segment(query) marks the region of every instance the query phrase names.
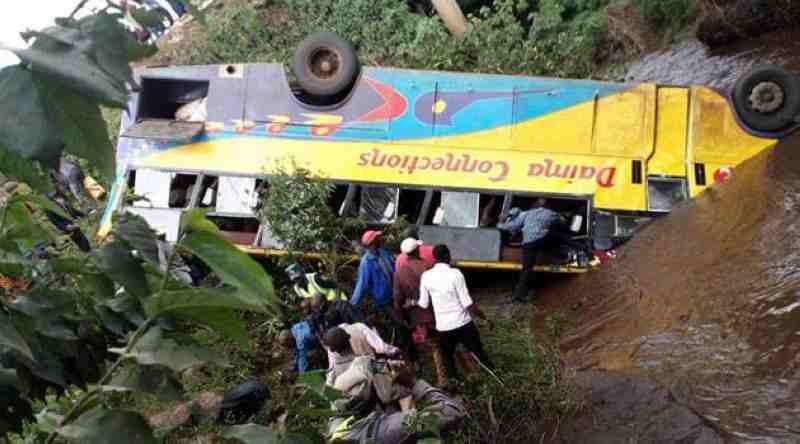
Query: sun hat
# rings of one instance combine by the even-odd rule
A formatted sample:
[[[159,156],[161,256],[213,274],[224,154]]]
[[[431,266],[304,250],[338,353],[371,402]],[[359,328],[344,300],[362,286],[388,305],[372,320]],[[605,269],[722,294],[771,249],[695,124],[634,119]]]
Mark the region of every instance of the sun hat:
[[[420,246],[424,243],[414,238],[407,238],[401,242],[400,249],[401,253],[405,254],[409,254],[416,250]]]
[[[375,240],[375,239],[383,233],[382,231],[368,230],[363,234],[361,238],[361,242],[363,246],[370,246]]]

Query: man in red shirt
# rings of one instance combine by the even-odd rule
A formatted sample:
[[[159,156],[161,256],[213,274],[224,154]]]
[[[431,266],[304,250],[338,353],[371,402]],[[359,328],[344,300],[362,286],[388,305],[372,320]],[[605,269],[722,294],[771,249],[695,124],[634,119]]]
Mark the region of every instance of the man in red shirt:
[[[424,309],[415,305],[420,293],[419,289],[422,273],[429,269],[433,264],[421,258],[421,242],[413,238],[407,238],[401,244],[401,254],[397,257],[393,286],[393,295],[395,312],[401,314],[403,320],[411,333],[407,341],[409,361],[419,363],[419,353],[425,345],[430,346],[437,375],[437,384],[443,384],[445,375],[443,363],[439,349],[434,342],[432,336],[435,332],[433,312],[431,308]]]
[[[435,264],[435,260],[433,256],[433,245],[429,245],[425,244],[421,241],[417,240],[413,235],[404,240],[408,248],[416,250],[418,259],[419,257],[427,266],[429,268]],[[403,253],[403,249],[401,244],[401,254],[396,257],[395,264],[395,268],[396,270],[404,265],[407,259],[407,254]]]

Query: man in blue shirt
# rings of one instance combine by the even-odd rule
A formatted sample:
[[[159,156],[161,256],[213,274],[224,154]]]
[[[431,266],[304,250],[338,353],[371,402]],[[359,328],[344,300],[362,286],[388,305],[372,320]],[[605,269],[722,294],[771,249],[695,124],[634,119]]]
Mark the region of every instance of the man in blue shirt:
[[[551,239],[578,249],[582,255],[581,262],[585,262],[585,246],[579,244],[553,229],[553,225],[558,222],[565,222],[563,216],[546,207],[547,203],[546,199],[540,198],[535,201],[531,209],[524,211],[514,208],[509,212],[509,218],[504,222],[497,225],[498,229],[514,233],[522,232],[522,269],[512,297],[515,302],[527,302],[529,295],[529,288],[532,280],[533,268],[536,262],[538,251]]]
[[[361,239],[361,243],[367,250],[360,260],[356,285],[350,303],[355,306],[359,306],[364,296],[369,295],[372,307],[378,311],[388,311],[392,309],[393,297],[394,258],[386,249],[382,248],[381,236],[382,232],[370,230],[365,232]]]

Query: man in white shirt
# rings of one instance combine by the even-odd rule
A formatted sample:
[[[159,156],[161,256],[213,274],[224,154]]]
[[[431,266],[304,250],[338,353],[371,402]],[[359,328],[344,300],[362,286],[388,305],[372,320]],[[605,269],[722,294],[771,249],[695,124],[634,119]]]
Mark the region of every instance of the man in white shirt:
[[[439,333],[442,353],[447,372],[452,376],[456,375],[454,353],[458,344],[462,344],[479,359],[481,363],[489,369],[494,370],[494,366],[484,349],[481,342],[479,332],[472,318],[473,315],[491,323],[480,309],[473,302],[469,294],[464,277],[460,270],[450,267],[451,258],[449,248],[445,245],[438,245],[434,247],[433,253],[436,263],[434,267],[422,274],[420,286],[420,298],[417,304],[423,309],[432,304],[434,313],[436,329]]]
[[[351,324],[343,323],[336,326],[347,334],[349,341],[350,348],[355,356],[370,356],[374,357],[380,355],[392,357],[398,357],[400,354],[400,349],[392,345],[385,343],[378,333],[363,323],[353,323]],[[329,372],[332,371],[341,357],[329,348],[322,343],[328,355],[329,365]]]

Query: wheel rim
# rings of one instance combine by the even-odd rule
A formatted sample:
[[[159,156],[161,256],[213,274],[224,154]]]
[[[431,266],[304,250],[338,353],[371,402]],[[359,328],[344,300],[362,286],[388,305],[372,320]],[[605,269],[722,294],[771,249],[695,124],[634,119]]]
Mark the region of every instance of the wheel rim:
[[[341,64],[341,57],[338,52],[329,48],[319,48],[310,55],[309,62],[309,67],[312,74],[319,79],[324,81],[328,81],[336,77],[339,72]]]
[[[783,88],[778,84],[774,82],[766,81],[757,84],[752,90],[749,98],[750,106],[754,111],[765,114],[774,112],[780,109],[784,105],[785,94]]]

